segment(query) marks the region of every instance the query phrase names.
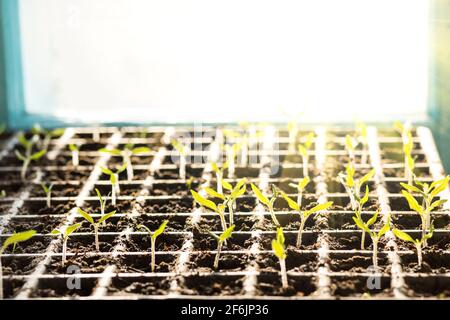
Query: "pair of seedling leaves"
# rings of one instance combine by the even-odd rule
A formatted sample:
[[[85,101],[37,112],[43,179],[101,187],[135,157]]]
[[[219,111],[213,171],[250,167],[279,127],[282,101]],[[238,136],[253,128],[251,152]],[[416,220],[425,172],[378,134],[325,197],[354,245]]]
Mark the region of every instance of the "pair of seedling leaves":
[[[15,154],[18,159],[23,162],[21,172],[21,176],[22,180],[26,180],[26,174],[29,165],[32,161],[36,161],[43,157],[46,153],[48,149],[43,149],[39,151],[33,153],[33,145],[38,141],[38,136],[34,135],[28,140],[22,132],[18,138],[20,145],[24,148],[25,152],[23,153],[16,149]]]

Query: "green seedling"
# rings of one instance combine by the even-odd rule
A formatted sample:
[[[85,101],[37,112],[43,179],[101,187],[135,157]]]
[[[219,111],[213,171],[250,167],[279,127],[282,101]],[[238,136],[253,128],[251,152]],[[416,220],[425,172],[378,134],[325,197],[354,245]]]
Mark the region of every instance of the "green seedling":
[[[213,189],[208,187],[204,188],[205,192],[209,195],[221,199],[223,202],[224,207],[228,207],[229,215],[230,225],[234,225],[234,210],[236,202],[236,199],[244,194],[246,190],[246,179],[244,178],[237,183],[234,188],[230,183],[222,180],[223,188],[230,192],[228,195],[219,193]]]
[[[274,203],[278,196],[278,191],[275,185],[272,185],[272,196],[270,199],[263,195],[263,194],[259,188],[257,187],[256,187],[252,182],[251,187],[255,195],[261,204],[266,205],[269,210],[273,222],[277,227],[281,225],[276,217],[274,210]]]
[[[214,202],[203,197],[195,191],[194,190],[190,190],[191,193],[195,201],[196,202],[203,207],[213,211],[217,213],[218,214],[220,218],[223,231],[225,231],[227,228],[224,211],[225,211],[225,206],[223,203],[218,205],[217,206]]]
[[[216,270],[218,269],[220,256],[223,244],[226,243],[227,239],[231,238],[233,232],[235,228],[234,224],[228,228],[219,236],[211,232],[210,233],[217,241],[217,251],[214,262],[214,269]]]
[[[282,287],[286,289],[288,286],[287,274],[286,269],[286,265],[285,261],[287,257],[287,254],[285,248],[285,238],[284,236],[282,227],[278,227],[277,230],[277,234],[276,239],[272,239],[272,249],[275,255],[279,260],[280,268],[281,273]]]
[[[69,147],[70,152],[71,150],[72,159],[72,163],[74,167],[78,167],[79,165],[79,152],[80,146],[74,144],[70,144]]]
[[[422,265],[422,248],[424,243],[433,236],[434,228],[433,224],[431,224],[429,232],[426,233],[422,235],[420,239],[414,239],[408,234],[398,229],[394,229],[392,230],[396,237],[403,241],[410,242],[414,244],[416,248],[418,261],[418,266],[421,267]]]
[[[61,128],[59,128],[51,130],[47,130],[43,128],[38,124],[34,125],[31,131],[34,135],[39,136],[43,136],[43,141],[39,144],[42,149],[47,151],[51,140],[53,138],[57,138],[63,135],[65,131],[65,129]]]
[[[101,214],[103,217],[105,214],[105,210],[106,206],[107,198],[103,198],[98,188],[95,188],[96,194],[99,201],[100,206]],[[103,221],[103,225],[106,225],[106,221]],[[107,196],[108,197],[110,194],[107,195]]]
[[[34,136],[28,140],[26,138],[24,134],[19,134],[19,142],[25,150],[23,155],[20,151],[16,149],[15,152],[16,157],[23,162],[21,173],[21,177],[24,182],[26,179],[26,174],[29,166],[32,161],[37,161],[46,154],[46,149],[41,150],[34,153],[32,152],[33,146],[36,142],[37,136]]]
[[[314,137],[315,137],[313,132],[310,132],[306,137],[306,141],[302,144],[298,144],[298,150],[302,158],[303,166],[303,177],[308,177],[309,175],[309,155],[308,153],[314,141]]]
[[[5,198],[7,195],[5,190],[1,190],[0,193],[0,198]]]
[[[249,140],[251,139],[251,135],[249,131],[251,131],[248,123],[241,123],[240,126],[244,132],[242,133],[232,130],[224,130],[224,135],[228,138],[234,139],[237,143],[239,147],[238,148],[240,152],[240,156],[239,160],[240,166],[244,167],[248,165],[249,151]],[[257,134],[256,132],[252,135],[256,136]]]
[[[171,145],[172,143],[173,148],[177,150],[179,154],[180,161],[179,168],[179,173],[180,179],[186,179],[186,167],[187,159],[186,159],[188,152],[189,154],[190,149],[188,146],[184,145],[177,140],[172,140]]]
[[[132,156],[140,154],[147,153],[151,151],[151,149],[147,147],[136,147],[135,149],[133,144],[126,144],[123,150],[117,149],[110,149],[102,148],[98,150],[99,152],[108,153],[115,156],[121,156],[123,160],[123,162],[126,166],[127,172],[127,179],[128,181],[132,181],[134,177],[134,172],[131,159]]]
[[[434,200],[438,195],[448,187],[448,183],[450,179],[450,175],[444,178],[431,183],[431,184],[415,181],[416,186],[404,183],[400,183],[402,187],[407,190],[402,190],[403,195],[407,201],[410,208],[412,210],[419,214],[421,219],[422,233],[422,237],[424,237],[427,230],[430,229],[431,221],[431,212],[435,209],[446,203],[448,199],[442,199]],[[411,192],[420,194],[422,197],[422,203],[421,206],[411,193]],[[425,238],[424,246],[428,245]]]
[[[412,184],[414,177],[414,173],[415,161],[412,156],[413,144],[411,128],[411,123],[407,122],[403,124],[397,120],[394,124],[395,130],[401,135],[403,143],[404,159],[404,163],[405,177],[408,181],[408,184]]]
[[[119,174],[123,172],[126,169],[127,165],[125,162],[119,169],[115,172],[107,168],[101,167],[100,168],[102,172],[110,177],[111,191],[111,195],[112,199],[111,201],[113,206],[117,205],[116,204],[116,199],[120,192]]]
[[[297,248],[300,248],[302,243],[302,235],[306,221],[311,215],[320,211],[325,210],[332,206],[334,202],[330,201],[322,204],[319,204],[307,210],[302,210],[300,205],[295,201],[287,196],[283,191],[280,191],[281,196],[285,199],[291,209],[299,213],[301,221],[299,230],[297,236],[297,240],[296,244]]]
[[[192,188],[192,184],[194,180],[194,178],[192,175],[190,178],[186,180],[186,186],[188,190],[191,190]]]
[[[165,220],[159,227],[155,232],[150,231],[149,228],[144,225],[139,224],[136,228],[145,230],[149,235],[151,240],[151,271],[154,272],[155,268],[155,263],[156,257],[155,259],[156,245],[156,241],[157,237],[163,233],[169,221]]]
[[[214,172],[215,172],[216,176],[217,184],[217,188],[216,188],[218,193],[223,193],[222,183],[224,170],[225,171],[228,167],[228,163],[226,161],[222,166],[222,168],[218,168],[220,167],[214,162],[211,162],[211,167]]]
[[[343,185],[350,199],[351,206],[352,210],[356,211],[357,210],[361,211],[364,203],[360,203],[363,198],[361,198],[361,187],[371,179],[372,179],[375,174],[375,169],[371,170],[359,180],[354,178],[355,176],[355,168],[350,162],[346,167],[346,173],[340,172],[337,178],[339,182]]]
[[[49,209],[51,206],[51,196],[53,185],[51,182],[49,185],[47,185],[43,182],[41,182],[41,186],[46,196],[46,204]]]
[[[366,232],[370,237],[372,241],[373,245],[373,264],[375,271],[378,269],[378,261],[377,257],[378,247],[378,243],[381,237],[385,235],[390,229],[390,217],[386,220],[388,220],[381,229],[377,232],[370,229],[371,225],[375,224],[380,211],[376,211],[374,215],[365,223],[361,218],[356,216],[352,217],[357,227],[361,229],[365,237]]]
[[[358,138],[359,142],[362,144],[362,148],[361,163],[363,165],[367,164],[368,154],[368,144],[367,125],[364,123],[360,122],[358,123],[357,124],[357,131],[359,135]]]
[[[66,261],[67,243],[70,236],[73,233],[82,225],[81,223],[77,223],[69,226],[64,226],[58,229],[54,229],[51,233],[53,235],[61,235],[63,241],[62,254],[62,266],[64,267]]]
[[[3,299],[3,275],[2,268],[1,257],[6,249],[11,245],[13,245],[13,251],[17,244],[28,240],[36,234],[36,230],[30,230],[28,231],[21,232],[19,233],[15,233],[6,239],[2,245],[1,249],[0,250],[0,299]]]
[[[349,135],[346,135],[345,142],[345,147],[347,151],[349,158],[349,160],[353,168],[354,168],[356,163],[355,156],[355,151],[358,144],[358,141],[353,137]]]
[[[91,224],[94,230],[95,238],[95,245],[96,251],[100,251],[99,244],[99,239],[98,232],[99,228],[102,223],[116,214],[115,210],[111,212],[100,217],[97,222],[94,219],[91,215],[79,208],[77,208],[78,213],[86,220]]]

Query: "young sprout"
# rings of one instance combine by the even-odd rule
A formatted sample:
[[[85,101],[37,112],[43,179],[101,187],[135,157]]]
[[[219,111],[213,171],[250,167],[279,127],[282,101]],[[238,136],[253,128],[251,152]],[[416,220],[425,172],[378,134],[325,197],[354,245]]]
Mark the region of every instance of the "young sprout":
[[[169,221],[165,220],[159,227],[155,232],[151,232],[147,226],[141,225],[141,224],[136,227],[139,229],[143,229],[149,234],[151,241],[151,271],[154,272],[155,268],[155,259],[156,245],[156,241],[157,237],[163,233]]]
[[[64,226],[58,229],[54,229],[51,233],[53,235],[61,235],[63,240],[62,255],[62,266],[64,267],[66,261],[67,243],[70,235],[78,229],[82,224],[81,223],[77,223],[69,226]]]
[[[100,251],[99,244],[98,229],[102,223],[113,216],[116,212],[115,210],[111,212],[100,217],[96,223],[94,219],[91,215],[79,208],[77,208],[78,213],[93,226],[95,237],[95,243],[96,251]]]
[[[358,123],[357,124],[357,130],[359,134],[358,140],[362,145],[362,149],[361,164],[365,165],[367,163],[368,155],[368,146],[367,129],[367,125],[364,123],[360,122]]]
[[[133,165],[132,167],[131,156],[151,152],[150,148],[146,147],[136,147],[135,149],[133,144],[126,144],[123,150],[117,149],[110,149],[102,148],[97,151],[107,153],[117,156],[122,156],[123,162],[126,166],[127,172],[127,180],[129,181],[133,180],[134,176]]]
[[[349,160],[353,168],[354,168],[356,163],[355,156],[355,150],[358,143],[358,141],[354,138],[349,135],[346,135],[345,142],[345,147],[347,151],[349,158]]]
[[[224,188],[231,193],[229,195],[221,194],[213,189],[208,187],[204,188],[204,189],[208,195],[221,199],[223,202],[224,207],[228,207],[229,215],[230,225],[234,225],[234,211],[236,199],[244,194],[246,190],[246,179],[244,178],[237,183],[235,187],[234,187],[229,183],[224,180],[222,183]]]
[[[394,124],[395,130],[401,135],[403,144],[404,158],[404,163],[405,177],[408,181],[409,184],[412,184],[414,176],[414,168],[415,164],[411,154],[413,149],[413,145],[411,127],[411,123],[407,122],[403,124],[397,120]]]
[[[414,239],[408,234],[398,229],[394,229],[392,230],[396,237],[404,241],[413,243],[415,246],[417,251],[418,265],[420,268],[422,265],[422,247],[425,242],[433,236],[434,228],[433,224],[431,224],[429,232],[422,234],[421,238],[419,239]]]
[[[47,185],[43,182],[41,182],[41,186],[43,190],[46,195],[46,204],[49,209],[51,206],[51,196],[53,185],[51,182],[49,185]]]
[[[315,133],[311,132],[306,136],[306,140],[304,144],[298,144],[298,150],[302,158],[303,166],[303,177],[308,177],[309,175],[309,156],[308,152],[311,147],[314,140],[314,134]]]
[[[287,274],[286,269],[286,265],[285,261],[287,257],[284,244],[285,242],[285,238],[284,236],[282,227],[278,227],[277,230],[277,234],[276,239],[272,239],[272,249],[275,255],[279,260],[280,267],[281,273],[282,287],[287,289],[288,285]]]
[[[339,173],[337,178],[339,182],[343,185],[346,191],[349,196],[352,210],[357,210],[361,211],[364,203],[360,203],[363,198],[361,198],[361,187],[371,179],[372,179],[375,174],[375,169],[371,170],[359,180],[354,178],[355,174],[355,168],[350,162],[346,167],[346,173]],[[366,193],[368,192],[368,188],[366,188]]]
[[[422,183],[418,181],[415,181],[417,187],[409,184],[400,183],[405,190],[401,190],[403,195],[407,201],[410,209],[416,212],[420,215],[421,220],[422,232],[422,237],[425,237],[426,230],[430,229],[431,221],[431,212],[435,209],[446,203],[447,199],[440,199],[433,201],[439,194],[447,188],[450,177],[448,176],[443,179],[434,182],[430,184],[426,183]],[[418,202],[410,192],[414,192],[420,194],[422,197],[422,202],[421,206]],[[427,242],[425,238],[423,245],[426,246]]]
[[[310,209],[302,211],[301,207],[301,203],[300,205],[296,202],[290,198],[282,191],[280,191],[281,196],[285,199],[291,209],[296,211],[299,213],[301,221],[300,223],[300,227],[297,236],[297,240],[296,244],[297,248],[300,248],[302,243],[302,235],[306,221],[312,214],[327,209],[333,205],[333,202],[331,201],[321,204],[319,204]]]
[[[19,232],[21,233],[15,233],[6,239],[2,245],[1,249],[0,250],[0,299],[3,299],[3,279],[2,268],[1,257],[6,249],[12,244],[14,249],[18,243],[23,242],[28,240],[36,234],[36,231],[32,230],[28,230],[30,231]]]
[[[0,198],[5,198],[7,195],[5,190],[1,190],[0,193]]]
[[[227,242],[225,241],[230,238],[235,228],[234,224],[221,233],[220,237],[210,231],[210,233],[217,241],[218,245],[217,246],[217,251],[214,262],[214,269],[218,269],[220,256],[223,244]]]
[[[115,173],[111,170],[103,167],[99,167],[104,174],[109,175],[110,179],[111,187],[111,195],[112,199],[111,201],[113,206],[117,205],[116,204],[116,198],[120,193],[119,174],[123,172],[126,169],[127,165],[125,162]]]
[[[194,178],[192,175],[190,178],[186,180],[186,186],[188,190],[191,190],[192,189],[192,185]]]
[[[237,156],[240,147],[239,144],[227,145],[229,144],[225,145],[226,155],[228,167],[228,178],[233,178],[235,173],[235,160]]]
[[[105,214],[105,210],[106,206],[107,198],[103,198],[98,188],[95,188],[96,193],[100,204],[101,215],[104,216]],[[103,221],[103,225],[106,225],[106,221]],[[108,195],[109,197],[109,194]]]
[[[190,149],[188,146],[184,145],[177,140],[173,139],[171,143],[174,149],[178,150],[180,160],[179,169],[179,173],[180,179],[186,179],[186,163],[187,163],[186,159],[188,152],[189,154]]]
[[[211,210],[215,212],[219,215],[220,218],[223,231],[227,230],[227,225],[225,219],[224,210],[225,212],[225,207],[224,203],[217,205],[212,201],[205,198],[200,195],[195,191],[191,189],[190,191],[195,201],[196,202],[202,206]]]
[[[222,168],[218,168],[220,167],[214,162],[211,162],[211,166],[216,175],[217,184],[217,188],[216,188],[218,193],[223,193],[222,183],[224,170],[225,171],[228,167],[228,163],[226,161],[223,165]]]
[[[79,146],[74,144],[70,144],[69,147],[70,150],[72,155],[72,163],[74,167],[78,167],[79,163],[79,151],[80,147]]]
[[[24,182],[26,179],[26,174],[31,161],[36,161],[46,154],[46,150],[45,149],[38,151],[34,153],[32,152],[34,143],[35,144],[36,141],[35,135],[28,141],[22,133],[19,137],[19,143],[25,148],[25,153],[23,154],[18,150],[16,148],[15,153],[16,157],[23,162],[21,173],[21,177]]]
[[[47,151],[50,143],[51,139],[59,137],[63,135],[65,131],[65,129],[61,128],[59,128],[51,130],[47,130],[43,128],[38,124],[34,125],[31,131],[34,135],[38,136],[44,136],[44,139],[43,139],[41,144],[40,145],[42,149]]]
[[[280,224],[274,212],[274,208],[273,207],[274,203],[278,196],[278,191],[275,185],[272,185],[272,189],[273,193],[271,198],[269,199],[265,196],[263,194],[259,188],[257,187],[256,187],[252,182],[251,187],[255,195],[259,201],[261,203],[268,207],[272,220],[277,227],[281,225]]]
[[[378,231],[378,233],[368,228],[375,223],[378,217],[379,211],[377,210],[373,216],[365,223],[361,218],[356,216],[352,217],[354,221],[358,228],[359,228],[365,233],[369,234],[373,244],[373,264],[375,271],[378,269],[378,261],[377,257],[378,247],[378,243],[381,237],[387,233],[390,229],[390,216],[383,227]]]

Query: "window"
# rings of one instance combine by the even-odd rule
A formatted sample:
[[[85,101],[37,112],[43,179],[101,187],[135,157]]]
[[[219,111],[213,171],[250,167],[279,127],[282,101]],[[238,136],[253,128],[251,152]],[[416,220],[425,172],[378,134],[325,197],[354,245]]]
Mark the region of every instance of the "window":
[[[352,120],[356,118],[380,119],[398,115],[417,116],[426,112],[428,65],[428,1],[392,0],[284,0],[234,0],[222,1],[200,0],[13,0],[18,2],[24,109],[27,114],[76,121],[114,121],[125,122],[148,121],[194,121],[287,120],[280,111],[280,107],[289,113],[303,112],[306,119],[326,121]]]

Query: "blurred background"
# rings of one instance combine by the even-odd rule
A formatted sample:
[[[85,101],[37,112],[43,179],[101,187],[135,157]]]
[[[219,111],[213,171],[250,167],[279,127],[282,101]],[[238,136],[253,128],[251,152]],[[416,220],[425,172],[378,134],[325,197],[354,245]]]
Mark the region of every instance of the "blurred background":
[[[169,123],[261,121],[285,122],[296,116],[305,123],[352,123],[357,120],[390,124],[395,120],[410,120],[431,126],[444,156],[450,157],[444,147],[450,128],[450,64],[450,0],[281,0],[236,0],[222,1],[200,0],[1,0],[0,83],[0,107],[2,122],[13,128],[28,127],[37,122],[44,126],[99,124]]]

